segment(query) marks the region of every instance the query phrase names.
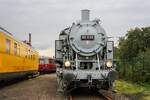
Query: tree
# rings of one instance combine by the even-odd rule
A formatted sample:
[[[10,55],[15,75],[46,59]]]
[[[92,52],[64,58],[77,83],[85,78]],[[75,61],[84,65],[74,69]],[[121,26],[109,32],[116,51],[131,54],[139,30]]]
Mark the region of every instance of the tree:
[[[125,36],[120,38],[119,41],[118,47],[116,52],[117,52],[115,56],[120,59],[120,60],[122,62],[118,63],[118,68],[117,68],[119,72],[122,77],[130,80],[142,82],[150,82],[149,80],[150,74],[150,27],[146,27],[144,28],[140,28],[130,29]]]
[[[127,32],[126,36],[119,39],[119,46],[118,46],[121,52],[120,57],[122,59],[126,59],[130,60],[135,57],[141,52],[146,51],[147,48],[150,48],[150,27],[146,27],[148,28],[140,28],[142,29],[138,28],[132,29]]]

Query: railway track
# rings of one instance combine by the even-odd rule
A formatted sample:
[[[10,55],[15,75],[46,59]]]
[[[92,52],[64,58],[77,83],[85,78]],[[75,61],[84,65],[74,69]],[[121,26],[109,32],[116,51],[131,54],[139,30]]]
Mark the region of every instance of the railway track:
[[[130,98],[125,96],[125,95],[118,94],[116,93],[112,93],[105,91],[106,92],[102,91],[98,93],[94,92],[91,94],[86,94],[85,92],[85,94],[82,92],[78,94],[72,94],[68,95],[66,99],[63,100],[134,100]]]
[[[76,91],[71,93],[67,96],[66,96],[65,100],[114,100],[112,96],[112,93],[111,95],[109,91],[108,94],[105,90],[105,92],[103,91],[99,92],[95,91],[79,90]]]
[[[82,96],[82,99],[79,99],[79,97],[76,97],[72,95],[69,95],[67,99],[65,100],[113,100],[111,97],[107,96],[100,96],[102,97],[96,96],[91,96],[85,97],[83,98]]]
[[[107,100],[114,100],[113,97],[114,93],[111,91],[102,90],[98,92]]]
[[[109,95],[110,96],[101,94],[104,98],[104,100],[113,100],[113,97]]]

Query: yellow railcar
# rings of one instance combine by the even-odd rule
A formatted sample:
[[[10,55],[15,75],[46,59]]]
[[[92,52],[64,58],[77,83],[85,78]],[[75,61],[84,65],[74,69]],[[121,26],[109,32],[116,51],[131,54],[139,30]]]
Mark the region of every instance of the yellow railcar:
[[[9,78],[13,78],[28,75],[33,75],[37,73],[38,71],[38,52],[33,49],[32,47],[25,43],[17,40],[11,35],[6,31],[2,29],[0,29],[0,80],[4,80]]]

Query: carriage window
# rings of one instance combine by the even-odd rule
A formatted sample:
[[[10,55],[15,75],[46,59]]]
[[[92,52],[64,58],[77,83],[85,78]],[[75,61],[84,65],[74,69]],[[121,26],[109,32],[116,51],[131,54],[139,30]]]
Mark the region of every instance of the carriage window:
[[[10,40],[8,39],[6,39],[6,53],[8,53],[9,55],[10,51]]]
[[[45,64],[49,64],[49,60],[47,59],[45,59]]]
[[[20,45],[16,45],[18,46],[18,54],[20,57]]]
[[[30,50],[28,50],[28,54],[26,55],[28,55],[28,59],[30,59]]]
[[[14,55],[17,55],[17,43],[14,43]]]
[[[32,54],[31,55],[31,59],[33,59]]]
[[[35,55],[33,53],[33,60],[35,60]]]
[[[28,49],[26,49],[26,53],[25,58],[28,58]]]
[[[53,59],[49,59],[49,63],[52,64],[53,63]]]
[[[44,59],[40,59],[39,63],[42,64],[44,64]]]

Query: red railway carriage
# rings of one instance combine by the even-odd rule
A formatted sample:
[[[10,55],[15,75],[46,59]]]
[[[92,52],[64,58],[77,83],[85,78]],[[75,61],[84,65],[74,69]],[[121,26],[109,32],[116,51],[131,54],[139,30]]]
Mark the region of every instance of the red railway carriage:
[[[40,57],[39,60],[39,72],[51,72],[56,70],[56,66],[55,61],[53,58],[47,57]]]

